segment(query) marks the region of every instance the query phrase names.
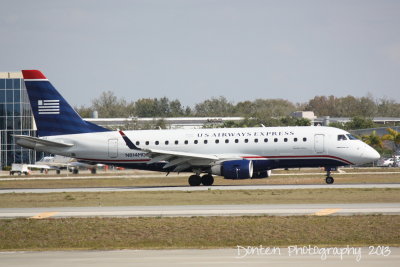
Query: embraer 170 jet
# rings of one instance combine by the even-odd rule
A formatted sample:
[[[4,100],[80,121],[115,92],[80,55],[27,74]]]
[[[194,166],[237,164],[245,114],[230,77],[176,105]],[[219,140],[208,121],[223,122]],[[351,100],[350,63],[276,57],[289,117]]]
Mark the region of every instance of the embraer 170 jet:
[[[272,169],[281,168],[324,167],[327,172],[326,183],[331,184],[335,180],[330,176],[331,171],[339,166],[369,163],[380,158],[379,153],[347,132],[338,128],[316,126],[294,127],[225,128],[180,130],[155,130],[113,131],[83,120],[59,93],[39,70],[22,70],[23,75],[38,131],[38,138],[27,136],[15,135],[16,143],[21,146],[32,149],[75,158],[81,162],[108,164],[137,169],[170,172],[193,172],[188,181],[190,185],[212,185],[214,181],[213,175],[220,175],[227,179],[265,178],[269,176]]]

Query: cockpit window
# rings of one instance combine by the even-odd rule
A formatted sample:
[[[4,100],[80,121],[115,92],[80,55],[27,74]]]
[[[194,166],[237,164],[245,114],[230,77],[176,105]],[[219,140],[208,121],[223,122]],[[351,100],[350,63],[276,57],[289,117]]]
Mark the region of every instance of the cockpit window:
[[[348,140],[346,139],[348,138],[344,135],[338,135],[338,141]]]
[[[347,134],[347,137],[351,140],[357,140],[359,139],[354,136],[350,134]]]

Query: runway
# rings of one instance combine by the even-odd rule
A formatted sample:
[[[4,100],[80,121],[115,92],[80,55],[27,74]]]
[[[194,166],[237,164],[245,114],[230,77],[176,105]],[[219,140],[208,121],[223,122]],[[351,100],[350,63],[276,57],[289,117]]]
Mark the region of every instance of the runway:
[[[123,179],[131,179],[154,178],[175,178],[177,177],[187,179],[188,175],[184,173],[173,173],[167,176],[165,173],[139,174],[116,173],[112,173],[105,175],[72,175],[66,172],[56,176],[52,175],[42,175],[34,174],[38,176],[22,176],[10,177],[9,172],[0,172],[0,177],[5,177],[0,179],[0,181],[13,181],[36,180],[62,180],[69,179],[73,180],[88,179],[110,179],[114,178]],[[349,172],[341,170],[341,172],[335,173],[335,176],[352,175],[381,175],[400,174],[400,171],[395,171],[369,172]],[[323,177],[327,174],[324,172],[301,172],[297,173],[273,173],[273,177],[286,176],[319,176]]]
[[[250,205],[190,205],[168,206],[123,206],[101,207],[65,207],[43,208],[0,208],[0,219],[11,218],[34,218],[38,219],[45,218],[86,217],[179,217],[202,216],[261,216],[265,215],[274,216],[289,216],[312,215],[318,216],[337,215],[342,215],[346,216],[371,214],[394,215],[400,214],[400,203],[359,203],[355,204],[272,204]]]
[[[44,188],[0,189],[0,194],[19,193],[52,193],[75,192],[115,192],[138,191],[197,191],[220,190],[269,190],[292,189],[328,189],[351,188],[369,189],[374,188],[400,188],[400,183],[393,183],[389,184],[330,184],[332,185],[324,184],[320,184],[312,185],[308,184],[300,185],[302,184],[290,185],[238,185],[216,186],[165,186],[121,187],[93,187],[71,188]]]
[[[293,246],[278,248],[280,247],[273,247],[269,248],[270,253],[265,253],[268,247],[264,247],[264,250],[257,250],[258,246],[253,249],[251,253],[247,253],[249,247],[224,249],[195,249],[173,250],[123,250],[101,251],[58,251],[36,252],[0,252],[0,266],[12,266],[48,267],[57,266],[61,267],[78,266],[96,266],[100,267],[117,266],[163,266],[167,267],[186,266],[243,266],[247,267],[260,266],[295,266],[299,267],[308,266],[332,266],[351,267],[355,265],[366,266],[398,266],[400,259],[400,248],[396,247],[384,247],[386,254],[382,255],[373,255],[369,247],[356,247],[334,248],[336,247],[329,248],[317,247],[316,254],[313,249],[302,254],[294,253]],[[346,248],[349,253],[334,253],[341,251],[346,252]],[[331,253],[323,254],[330,249]]]

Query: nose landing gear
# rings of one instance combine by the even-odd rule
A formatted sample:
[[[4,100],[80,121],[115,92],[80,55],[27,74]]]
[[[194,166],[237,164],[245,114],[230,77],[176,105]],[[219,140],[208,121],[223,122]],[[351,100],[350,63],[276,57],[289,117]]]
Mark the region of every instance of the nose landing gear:
[[[334,179],[335,178],[331,177],[331,171],[333,171],[337,169],[336,167],[326,167],[325,169],[327,173],[327,176],[325,180],[327,184],[332,184],[334,183]]]
[[[327,176],[325,180],[327,184],[333,184],[334,182],[334,178],[330,176]]]

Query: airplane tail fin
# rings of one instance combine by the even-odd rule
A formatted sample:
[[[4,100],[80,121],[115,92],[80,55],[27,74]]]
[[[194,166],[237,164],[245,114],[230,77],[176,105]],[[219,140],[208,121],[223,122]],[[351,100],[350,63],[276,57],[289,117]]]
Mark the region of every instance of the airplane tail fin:
[[[109,130],[92,123],[83,120],[79,115],[67,102],[52,85],[44,75],[38,70],[22,70],[24,80],[32,109],[37,127],[39,136],[47,136],[84,133],[97,132],[104,132]]]

